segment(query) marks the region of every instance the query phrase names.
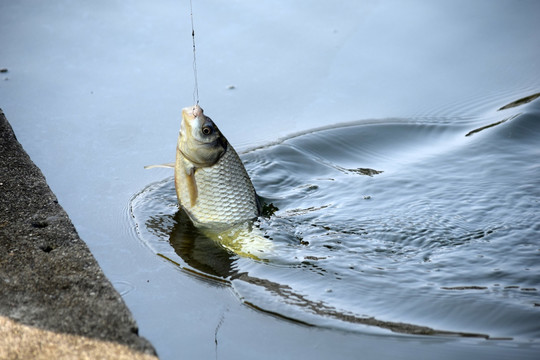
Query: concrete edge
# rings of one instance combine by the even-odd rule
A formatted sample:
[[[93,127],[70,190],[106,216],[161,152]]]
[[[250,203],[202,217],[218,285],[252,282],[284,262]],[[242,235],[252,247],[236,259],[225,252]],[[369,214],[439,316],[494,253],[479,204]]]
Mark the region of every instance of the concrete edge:
[[[106,277],[86,245],[80,238],[69,218],[48,186],[43,175],[21,146],[4,114],[0,108],[0,295],[0,358],[35,358],[41,350],[43,357],[51,351],[65,351],[60,353],[51,352],[49,358],[59,354],[69,354],[75,352],[79,358],[93,358],[96,350],[102,358],[110,353],[110,358],[137,358],[138,354],[156,359],[156,351],[147,340],[139,336],[136,323],[120,295]]]

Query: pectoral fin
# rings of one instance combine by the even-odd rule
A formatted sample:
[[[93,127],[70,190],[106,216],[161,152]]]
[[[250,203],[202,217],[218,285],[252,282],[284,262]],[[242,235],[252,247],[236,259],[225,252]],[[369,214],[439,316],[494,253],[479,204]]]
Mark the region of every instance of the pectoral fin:
[[[195,179],[195,170],[194,170],[187,175],[186,174],[187,186],[188,190],[190,199],[190,203],[191,207],[194,207],[198,196],[197,185]]]
[[[195,173],[197,169],[195,166],[184,158],[183,157],[181,163],[183,170],[179,169],[176,171],[184,172],[188,193],[190,200],[190,205],[191,207],[195,206],[197,200],[198,194],[197,186],[195,178]]]
[[[173,168],[175,167],[175,163],[165,163],[167,164],[162,164],[150,165],[144,166],[144,169],[161,168]]]

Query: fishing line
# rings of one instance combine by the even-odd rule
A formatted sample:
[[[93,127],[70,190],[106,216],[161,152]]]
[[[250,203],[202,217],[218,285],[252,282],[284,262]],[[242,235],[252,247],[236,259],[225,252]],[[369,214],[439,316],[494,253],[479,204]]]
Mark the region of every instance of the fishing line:
[[[196,104],[197,105],[199,104],[199,100],[198,81],[197,75],[196,54],[195,33],[194,27],[193,14],[192,0],[190,0],[190,7],[191,27],[192,31],[193,53],[193,61],[194,81],[194,85],[193,100]]]

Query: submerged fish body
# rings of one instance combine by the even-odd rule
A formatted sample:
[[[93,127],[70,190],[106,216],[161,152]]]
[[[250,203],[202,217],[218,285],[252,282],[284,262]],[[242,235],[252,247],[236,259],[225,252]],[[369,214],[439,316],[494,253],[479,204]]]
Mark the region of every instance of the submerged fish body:
[[[215,230],[229,228],[235,225],[258,217],[260,213],[260,207],[255,190],[244,166],[236,152],[210,118],[204,115],[203,110],[196,105],[182,109],[182,123],[177,145],[175,168],[175,187],[179,203],[192,220],[197,226]]]

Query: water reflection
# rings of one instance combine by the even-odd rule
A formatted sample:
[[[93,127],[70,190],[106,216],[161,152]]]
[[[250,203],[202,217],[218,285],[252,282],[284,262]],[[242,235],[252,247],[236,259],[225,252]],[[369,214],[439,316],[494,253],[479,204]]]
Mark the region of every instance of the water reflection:
[[[228,279],[236,273],[233,268],[233,264],[235,256],[223,248],[223,247],[200,232],[193,225],[185,213],[180,209],[174,216],[175,225],[170,233],[169,242],[177,255],[181,257],[186,264],[192,268],[197,270],[203,274],[211,275],[223,279]]]
[[[320,301],[315,302],[310,300],[306,295],[298,293],[292,288],[287,285],[252,276],[245,272],[238,272],[234,265],[238,256],[225,249],[215,241],[206,236],[193,226],[189,217],[180,209],[174,216],[173,220],[174,224],[170,233],[169,242],[176,253],[190,269],[196,269],[195,273],[200,276],[222,282],[225,280],[229,285],[239,281],[252,286],[259,287],[273,296],[276,296],[286,303],[300,308],[304,311],[322,317],[331,318],[348,323],[374,326],[395,332],[420,335],[454,335],[471,337],[490,338],[484,334],[460,333],[433,329],[428,327],[396,322],[382,321],[368,316],[360,317],[350,313],[344,313],[333,307]],[[308,322],[263,308],[249,300],[244,300],[246,304],[258,310],[264,311],[297,322],[312,325]],[[147,223],[147,227],[162,232],[164,223],[171,222],[154,219]],[[317,266],[308,262],[303,262],[304,267],[310,267],[317,270]],[[307,256],[305,260],[317,261],[323,259],[311,256]],[[181,267],[181,265],[163,255],[162,256],[166,259]]]

